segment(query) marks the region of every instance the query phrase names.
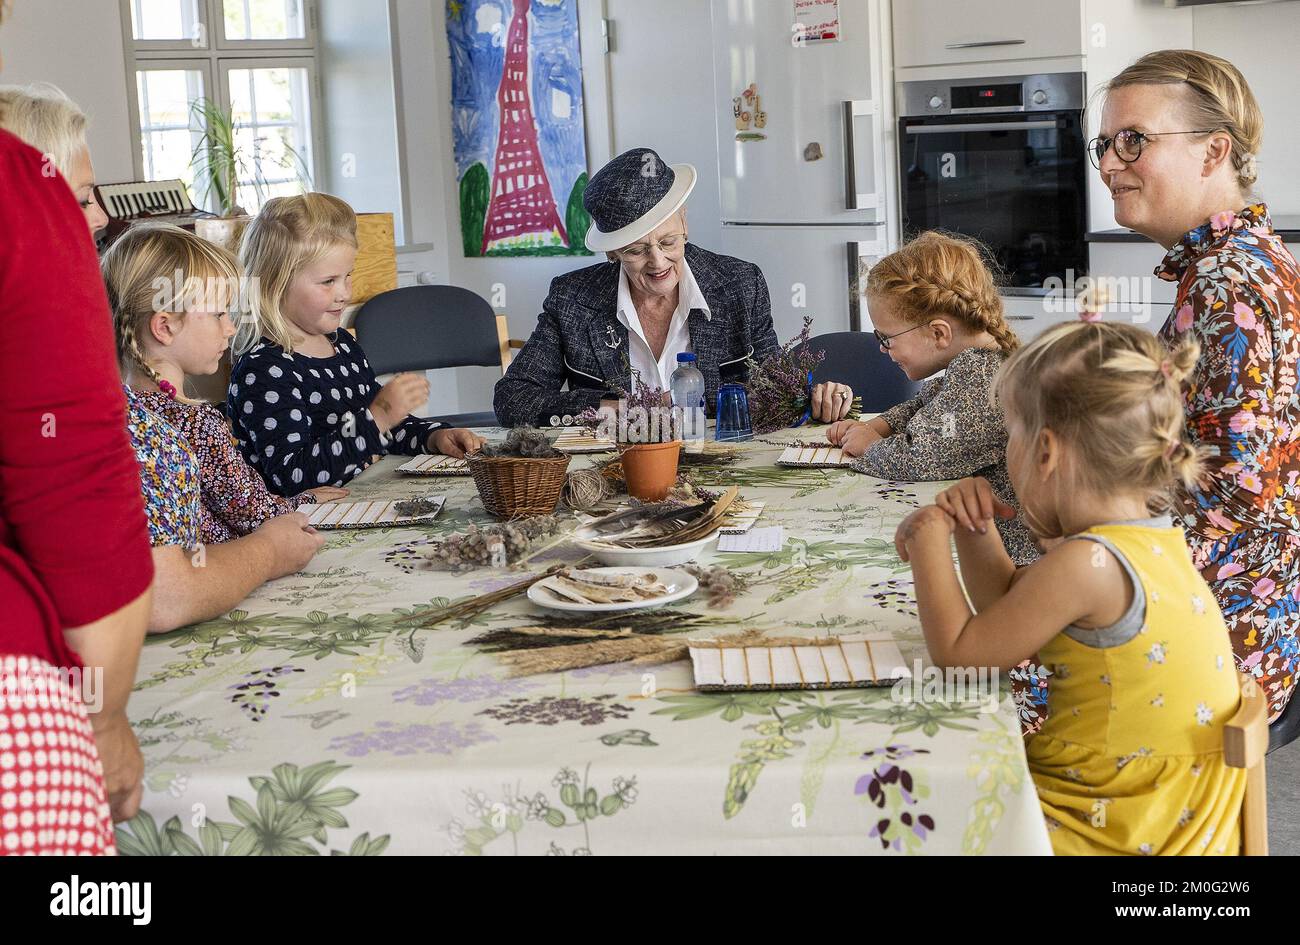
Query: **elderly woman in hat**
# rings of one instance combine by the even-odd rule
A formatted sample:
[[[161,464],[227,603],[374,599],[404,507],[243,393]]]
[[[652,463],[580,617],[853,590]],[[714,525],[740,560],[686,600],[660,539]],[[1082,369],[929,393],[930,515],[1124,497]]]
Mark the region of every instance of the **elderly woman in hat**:
[[[746,380],[746,359],[762,357],[778,349],[767,285],[758,265],[713,253],[688,242],[685,203],[696,181],[696,170],[689,164],[666,165],[654,150],[639,148],[620,154],[592,176],[583,203],[594,222],[585,239],[588,249],[606,253],[608,261],[555,277],[534,332],[495,388],[494,409],[502,425],[551,425],[632,390],[631,372],[637,372],[643,384],[666,390],[679,353],[693,352],[706,384],[706,412],[712,416],[720,383]],[[853,392],[843,384],[818,384],[812,391],[812,417],[830,422],[848,415]]]

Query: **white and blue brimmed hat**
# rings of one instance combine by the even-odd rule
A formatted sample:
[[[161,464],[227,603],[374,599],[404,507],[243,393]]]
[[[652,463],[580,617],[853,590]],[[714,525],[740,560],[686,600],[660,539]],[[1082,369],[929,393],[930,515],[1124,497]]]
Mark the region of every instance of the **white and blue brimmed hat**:
[[[618,155],[601,168],[590,180],[583,196],[583,204],[593,222],[586,235],[585,246],[593,252],[606,252],[623,248],[647,236],[679,210],[693,189],[697,177],[695,168],[689,164],[667,165],[652,148],[635,148]]]

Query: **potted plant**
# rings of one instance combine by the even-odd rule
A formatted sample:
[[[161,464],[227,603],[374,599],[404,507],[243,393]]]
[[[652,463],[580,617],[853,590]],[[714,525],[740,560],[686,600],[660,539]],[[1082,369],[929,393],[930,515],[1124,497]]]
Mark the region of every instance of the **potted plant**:
[[[200,98],[191,105],[192,122],[204,130],[192,152],[191,162],[201,205],[211,206],[218,214],[216,218],[198,219],[195,223],[196,235],[236,253],[243,230],[251,218],[238,203],[239,183],[250,183],[262,199],[266,180],[261,168],[259,141],[253,140],[251,147],[238,141],[239,127],[231,109],[224,109],[210,99]],[[276,164],[295,171],[302,181],[310,185],[310,176],[300,156],[286,142],[284,158],[276,158]]]
[[[578,418],[580,423],[596,428],[598,434],[618,443],[621,465],[628,494],[644,501],[658,501],[664,498],[675,484],[682,443],[680,435],[680,418],[672,410],[667,393],[661,389],[644,384],[638,371],[632,369],[633,393],[622,391],[617,410],[612,412],[608,408],[587,411]]]

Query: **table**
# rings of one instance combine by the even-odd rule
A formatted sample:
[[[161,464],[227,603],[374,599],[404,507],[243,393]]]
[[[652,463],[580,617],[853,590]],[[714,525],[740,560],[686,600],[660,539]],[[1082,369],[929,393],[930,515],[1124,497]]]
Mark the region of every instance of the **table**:
[[[406,614],[516,582],[521,574],[484,569],[463,574],[418,570],[393,550],[487,519],[469,478],[411,479],[394,472],[404,458],[388,456],[353,482],[353,495],[366,498],[445,493],[448,506],[432,526],[335,532],[305,572],[267,584],[225,617],[147,640],[129,712],[147,763],[142,815],[117,830],[124,854],[552,854],[1051,853],[1006,684],[994,711],[978,698],[900,701],[886,688],[815,692],[701,693],[693,690],[689,664],[601,667],[536,677],[508,678],[495,657],[464,644],[486,629],[536,622],[540,609],[518,597],[466,622],[413,630]],[[759,524],[783,524],[787,541],[781,553],[704,554],[701,564],[723,564],[748,582],[730,606],[711,608],[700,593],[676,607],[698,636],[753,627],[800,635],[875,632],[892,634],[908,662],[926,660],[907,566],[898,560],[891,540],[898,521],[944,485],[887,482],[844,470],[787,469],[772,464],[798,429],[747,444],[740,463],[702,476],[767,505]],[[535,571],[575,553],[556,550],[528,563]]]

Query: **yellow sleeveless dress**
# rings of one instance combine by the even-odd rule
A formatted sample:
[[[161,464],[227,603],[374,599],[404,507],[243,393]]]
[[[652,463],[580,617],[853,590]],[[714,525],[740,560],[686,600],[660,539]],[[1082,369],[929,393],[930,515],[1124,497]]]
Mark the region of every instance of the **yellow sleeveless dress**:
[[[1117,624],[1101,629],[1068,628],[1041,649],[1038,659],[1050,673],[1047,720],[1027,744],[1027,756],[1056,854],[1236,855],[1240,853],[1239,825],[1246,771],[1225,766],[1222,751],[1224,725],[1238,709],[1240,693],[1229,637],[1215,597],[1194,566],[1182,532],[1164,518],[1097,526],[1070,539],[1096,542],[1094,564],[1125,567],[1135,589],[1133,605]]]

